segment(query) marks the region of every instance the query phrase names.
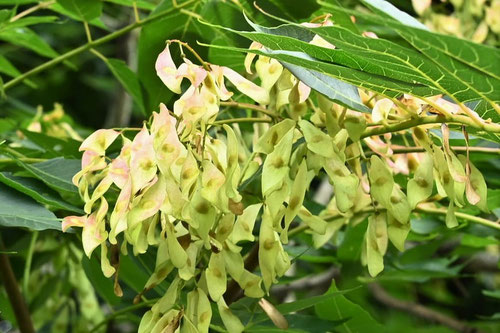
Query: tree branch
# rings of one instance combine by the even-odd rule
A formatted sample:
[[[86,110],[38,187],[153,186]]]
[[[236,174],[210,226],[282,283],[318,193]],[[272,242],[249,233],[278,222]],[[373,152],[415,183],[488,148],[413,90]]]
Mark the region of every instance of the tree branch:
[[[470,333],[477,333],[481,332],[476,328],[472,327],[465,323],[419,304],[400,300],[392,296],[377,283],[372,283],[368,285],[374,297],[381,303],[389,307],[399,310],[407,312],[420,318],[446,326],[459,332]]]

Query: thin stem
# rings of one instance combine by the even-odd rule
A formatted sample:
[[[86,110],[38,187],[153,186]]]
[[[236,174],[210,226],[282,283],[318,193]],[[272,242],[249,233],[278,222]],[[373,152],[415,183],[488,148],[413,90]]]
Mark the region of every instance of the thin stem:
[[[39,158],[18,158],[17,160],[27,163],[37,163],[47,161],[47,159]],[[15,159],[7,158],[2,158],[4,159],[0,159],[0,164],[5,164],[16,163],[16,161]]]
[[[84,26],[85,32],[87,39],[87,40],[90,44],[92,42],[92,38],[88,22],[85,21],[83,22]]]
[[[0,275],[2,278],[4,287],[12,307],[21,333],[35,333],[30,313],[28,308],[20,291],[9,259],[5,253],[5,248],[0,235]]]
[[[48,7],[52,5],[56,2],[55,0],[51,0],[51,1],[42,2],[34,6],[29,8],[22,12],[16,15],[9,20],[11,23],[16,21],[17,20],[38,10],[41,9]]]
[[[459,212],[455,212],[455,216],[471,222],[478,223],[495,229],[500,230],[500,224],[483,218]],[[446,215],[447,213],[447,209],[430,208],[419,206],[413,211],[440,215]]]
[[[138,9],[137,5],[137,1],[133,1],[133,6],[135,21],[137,23],[141,21],[140,18]]]
[[[48,61],[20,75],[4,84],[4,91],[20,83],[29,77],[44,71],[70,58],[97,46],[101,45],[117,38],[133,30],[162,18],[183,7],[188,6],[200,0],[189,0],[175,7],[170,8],[155,15],[152,15],[142,21],[131,24],[123,28],[91,42],[83,45],[72,50]]]
[[[455,123],[478,128],[493,133],[500,133],[500,125],[492,123],[490,124],[482,124],[482,126],[478,126],[473,120],[468,117],[459,115],[453,115],[450,117],[440,115],[436,116],[429,116],[416,118],[405,121],[387,125],[388,126],[378,126],[374,125],[370,128],[367,128],[361,136],[361,138],[366,138],[366,137],[405,130],[413,127],[426,124]]]
[[[247,117],[243,118],[234,118],[221,120],[215,121],[209,125],[218,125],[236,123],[248,123],[246,122],[255,123],[271,123],[272,121],[271,119],[263,118],[256,118]]]
[[[26,259],[26,263],[24,268],[23,281],[23,291],[26,298],[28,299],[28,287],[31,268],[32,258],[33,258],[34,250],[37,238],[38,238],[38,231],[33,231],[28,250]]]
[[[413,147],[397,146],[393,145],[389,147],[392,149],[393,154],[399,154],[414,153],[425,152],[425,149],[422,147]],[[496,154],[500,155],[500,148],[480,147],[469,147],[469,152],[473,152],[491,154]],[[456,146],[454,147],[450,147],[453,151],[460,152],[466,152],[468,147],[463,146]],[[377,153],[372,151],[368,151],[365,156],[370,156]],[[349,158],[351,159],[360,157],[359,155],[357,156]]]
[[[261,106],[256,105],[248,103],[242,103],[234,101],[221,101],[220,104],[222,106],[232,107],[236,108],[247,109],[253,110],[267,115],[274,118],[277,118],[278,116],[277,114]]]
[[[198,60],[201,63],[205,70],[210,71],[210,69],[209,65],[188,43],[175,39],[171,40],[169,40],[169,42],[173,42],[178,44],[184,47],[190,51]]]

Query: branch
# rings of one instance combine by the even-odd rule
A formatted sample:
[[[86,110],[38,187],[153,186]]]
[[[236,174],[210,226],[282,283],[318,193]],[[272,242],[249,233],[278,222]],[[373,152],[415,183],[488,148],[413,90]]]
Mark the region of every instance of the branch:
[[[397,132],[421,125],[427,124],[452,123],[460,124],[473,127],[493,133],[500,133],[500,125],[493,123],[479,125],[469,117],[460,115],[455,115],[447,116],[439,115],[437,116],[428,116],[416,118],[401,122],[384,126],[378,126],[374,125],[370,128],[366,129],[361,136],[361,138],[388,133]]]
[[[136,22],[96,40],[93,41],[74,49],[48,61],[28,71],[4,84],[4,91],[20,83],[29,77],[48,69],[66,60],[83,52],[115,39],[120,36],[129,32],[137,28],[158,20],[179,9],[185,7],[194,3],[199,0],[189,0],[175,7],[170,8],[155,15],[153,15],[139,22]]]
[[[271,288],[271,294],[278,299],[282,299],[290,292],[308,290],[325,287],[325,285],[327,289],[333,279],[341,273],[338,267],[333,267],[317,275],[311,276],[306,276],[294,281],[287,284],[280,285],[276,285]]]
[[[423,306],[419,304],[400,300],[392,296],[377,283],[372,283],[368,285],[374,297],[381,303],[389,307],[399,310],[407,312],[420,318],[446,326],[459,332],[470,333],[474,332],[477,333],[482,332],[475,328],[469,326],[465,323],[441,313]]]
[[[221,101],[220,104],[222,106],[232,107],[237,108],[248,109],[260,112],[274,118],[278,117],[278,115],[271,111],[270,111],[263,107],[257,105],[246,103],[242,103],[234,101]]]
[[[229,118],[231,119],[227,119],[215,121],[208,125],[218,125],[236,123],[243,123],[247,122],[254,123],[271,123],[272,121],[271,119],[263,118]]]
[[[0,237],[0,276],[2,277],[7,294],[15,315],[19,329],[21,333],[35,333],[35,332],[28,308],[20,291],[8,257],[5,253],[3,242]]]

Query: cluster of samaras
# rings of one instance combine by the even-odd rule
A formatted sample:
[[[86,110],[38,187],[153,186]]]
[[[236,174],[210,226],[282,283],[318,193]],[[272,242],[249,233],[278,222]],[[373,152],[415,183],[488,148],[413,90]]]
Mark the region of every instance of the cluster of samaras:
[[[485,209],[486,189],[482,176],[466,158],[457,158],[447,143],[447,128],[443,128],[443,149],[433,144],[425,130],[417,128],[413,135],[427,153],[411,157],[418,166],[405,194],[394,181],[391,169],[401,168],[401,160],[388,154],[390,136],[366,138],[365,143],[376,152],[369,161],[364,159],[359,140],[368,120],[384,123],[390,113],[401,112],[390,100],[380,98],[375,104],[373,116],[350,111],[345,112],[323,97],[309,98],[310,89],[294,77],[276,61],[262,56],[255,65],[261,84],[257,85],[228,68],[206,64],[198,66],[186,60],[179,68],[173,63],[168,45],[158,58],[156,65],[158,75],[169,89],[180,94],[182,81],[187,78],[191,85],[174,104],[173,113],[161,104],[159,113],[153,113],[150,126],[144,126],[131,141],[122,135],[123,144],[120,154],[111,160],[105,150],[122,134],[114,130],[98,130],[82,143],[82,169],[73,180],[85,202],[85,216],[71,216],[64,219],[62,228],[83,227],[83,246],[88,257],[100,245],[102,271],[109,277],[116,273],[118,264],[108,259],[108,246],[120,247],[125,254],[129,243],[135,255],[145,253],[150,245],[158,247],[155,271],[146,284],[145,291],[155,287],[175,271],[167,293],[143,316],[139,332],[183,331],[188,332],[208,332],[212,314],[210,300],[216,302],[224,325],[231,332],[242,332],[243,326],[224,301],[229,277],[238,283],[246,296],[260,298],[290,268],[290,260],[282,245],[288,243],[289,227],[298,216],[312,234],[315,247],[320,247],[357,214],[373,206],[363,248],[363,260],[372,276],[383,270],[383,259],[389,239],[401,250],[409,230],[409,216],[416,205],[430,197],[435,182],[440,195],[450,197],[450,208],[446,223],[451,227],[457,224],[454,218],[454,205],[463,206],[465,192],[468,201]],[[239,91],[261,105],[279,111],[286,110],[288,117],[276,117],[274,125],[255,123],[252,152],[248,149],[237,125],[217,127],[213,123],[218,114],[220,103],[233,95],[225,88],[224,79],[229,80]],[[333,186],[334,194],[326,210],[316,217],[302,204],[310,182],[324,170]],[[251,198],[243,198],[237,188],[255,173],[261,167],[261,201],[252,204]],[[241,243],[256,241],[254,234],[258,234],[259,275],[245,269]],[[186,306],[180,306],[180,290],[188,289]],[[310,121],[302,118],[309,106],[315,111]],[[409,107],[421,108],[418,100],[406,99]],[[246,63],[248,71],[254,57],[249,56]],[[362,160],[369,165],[364,174],[361,166]],[[116,199],[109,199],[117,188],[119,193]],[[407,155],[402,163],[410,164]]]

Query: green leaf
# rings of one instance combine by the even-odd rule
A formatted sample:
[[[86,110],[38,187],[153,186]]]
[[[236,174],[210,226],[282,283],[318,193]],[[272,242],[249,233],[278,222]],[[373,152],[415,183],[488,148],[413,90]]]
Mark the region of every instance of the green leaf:
[[[74,20],[80,20],[78,14],[66,9],[56,2],[52,5],[49,8],[53,11],[68,17]],[[99,19],[101,18],[94,18],[88,22],[89,24],[100,28],[109,31],[109,28]]]
[[[108,304],[112,305],[116,305],[120,303],[120,298],[114,294],[113,290],[113,283],[112,279],[108,279],[103,275],[101,270],[100,263],[94,255],[90,260],[87,256],[83,256],[81,264],[87,277],[92,284],[99,296],[101,296]]]
[[[51,23],[57,20],[59,18],[55,16],[29,16],[31,17],[27,17],[19,19],[13,22],[9,22],[9,23],[5,25],[5,27],[10,29],[15,28],[44,23]],[[0,30],[0,31],[4,28],[3,26]]]
[[[21,74],[21,72],[6,58],[2,55],[0,55],[0,72],[8,75],[12,77],[15,77]]]
[[[466,246],[479,248],[489,246],[487,245],[499,244],[499,241],[492,237],[483,237],[477,236],[470,234],[464,234],[461,240],[461,245]]]
[[[483,290],[482,293],[487,296],[490,297],[498,299],[500,299],[500,290]]]
[[[7,29],[0,32],[0,40],[3,40],[14,45],[30,49],[42,56],[52,58],[58,56],[58,53],[44,40],[38,35],[30,29],[26,27],[19,27],[21,28]]]
[[[336,290],[323,295],[311,297],[304,299],[300,299],[296,301],[288,303],[281,304],[276,307],[281,314],[286,314],[299,311],[316,305],[323,302],[332,300],[334,298],[344,294],[352,291],[357,288],[352,289],[348,289],[340,291]]]
[[[60,192],[77,194],[78,190],[71,180],[74,175],[80,170],[81,166],[80,160],[59,158],[55,158],[44,162],[33,164],[28,164],[16,159],[16,162],[33,176],[39,179],[50,187]]]
[[[67,203],[60,198],[58,194],[37,180],[28,178],[15,176],[8,172],[2,172],[0,175],[0,182],[1,182],[10,187],[29,196],[38,202],[52,207],[58,209],[83,214],[83,210]]]
[[[137,0],[139,1],[133,0],[104,0],[107,2],[118,4],[120,5],[132,7],[134,3],[135,2],[138,8],[148,10],[153,10],[156,6],[155,4],[150,2],[151,1]]]
[[[87,21],[88,22],[100,16],[102,11],[102,0],[56,0],[63,8],[72,13],[79,19],[83,21]]]
[[[124,61],[116,59],[107,59],[106,63],[113,74],[120,82],[128,93],[130,94],[135,102],[142,112],[144,115],[145,113],[144,103],[140,82],[137,76],[127,65]]]
[[[6,227],[22,227],[34,230],[44,230],[48,229],[61,230],[61,223],[55,215],[44,207],[36,202],[32,199],[4,185],[0,185],[0,225]]]
[[[347,332],[351,333],[356,332],[373,332],[371,333],[385,332],[384,327],[379,323],[365,310],[357,304],[352,302],[340,294],[338,297],[333,297],[328,300],[318,304],[315,307],[316,313],[319,318],[336,321],[341,320],[347,320],[335,329],[339,332]],[[335,284],[335,281],[332,281],[332,285],[325,295],[335,294],[339,292]]]
[[[389,2],[384,0],[362,0],[366,3],[372,8],[376,8],[379,13],[385,14],[391,18],[400,22],[405,25],[425,30],[429,30],[426,26],[416,19],[410,15],[405,12],[400,10],[393,5]]]
[[[26,137],[36,145],[50,153],[51,157],[58,157],[77,158],[82,154],[78,150],[81,142],[68,138],[62,139],[41,133],[33,132],[23,129],[22,132]]]

